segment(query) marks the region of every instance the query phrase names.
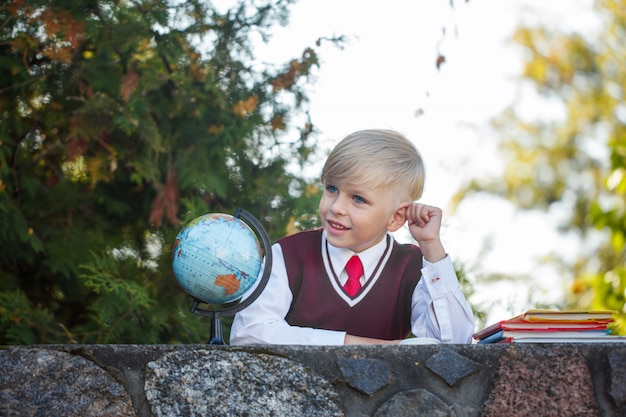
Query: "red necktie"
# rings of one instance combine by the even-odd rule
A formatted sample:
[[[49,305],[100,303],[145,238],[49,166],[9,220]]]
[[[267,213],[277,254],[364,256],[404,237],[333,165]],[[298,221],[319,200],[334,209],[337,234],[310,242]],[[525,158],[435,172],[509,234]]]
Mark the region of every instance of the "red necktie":
[[[350,258],[345,267],[348,275],[348,279],[343,288],[350,297],[354,297],[355,294],[358,293],[361,288],[360,278],[363,274],[363,266],[358,256],[355,255]]]

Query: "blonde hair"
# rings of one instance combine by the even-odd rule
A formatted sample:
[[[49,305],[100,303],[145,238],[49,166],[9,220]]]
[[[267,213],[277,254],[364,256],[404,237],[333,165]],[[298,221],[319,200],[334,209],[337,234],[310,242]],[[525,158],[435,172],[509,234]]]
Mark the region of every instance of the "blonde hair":
[[[326,184],[350,182],[361,184],[373,188],[384,187],[393,188],[401,199],[417,200],[422,195],[425,179],[425,168],[420,154],[416,147],[403,135],[395,131],[378,129],[358,131],[345,137],[331,152],[326,161],[322,170],[321,181]]]

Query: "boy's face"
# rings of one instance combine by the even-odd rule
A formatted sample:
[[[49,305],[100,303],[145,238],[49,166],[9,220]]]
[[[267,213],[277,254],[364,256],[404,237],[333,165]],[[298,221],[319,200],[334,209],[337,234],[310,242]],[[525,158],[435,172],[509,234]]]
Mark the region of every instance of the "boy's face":
[[[320,218],[329,242],[336,247],[348,248],[355,252],[360,252],[371,247],[381,241],[388,231],[394,231],[400,228],[405,222],[405,210],[408,204],[404,203],[400,204],[392,190],[380,187],[374,189],[350,183],[333,183],[327,182],[321,199],[319,208]]]

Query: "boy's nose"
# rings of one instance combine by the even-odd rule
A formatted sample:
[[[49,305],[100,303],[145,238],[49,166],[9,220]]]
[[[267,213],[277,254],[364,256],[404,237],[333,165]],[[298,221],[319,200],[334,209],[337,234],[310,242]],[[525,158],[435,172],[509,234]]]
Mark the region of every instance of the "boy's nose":
[[[331,211],[337,214],[345,214],[346,212],[346,204],[345,199],[340,196],[335,199],[331,205]]]

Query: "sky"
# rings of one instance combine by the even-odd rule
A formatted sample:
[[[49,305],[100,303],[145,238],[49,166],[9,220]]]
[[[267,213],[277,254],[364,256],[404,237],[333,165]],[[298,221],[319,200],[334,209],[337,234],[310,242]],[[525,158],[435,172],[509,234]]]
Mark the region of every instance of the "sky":
[[[553,303],[560,301],[565,283],[556,272],[535,261],[536,257],[556,249],[572,253],[577,249],[566,238],[550,232],[552,220],[541,214],[516,212],[510,204],[493,198],[475,198],[462,203],[456,212],[450,209],[451,198],[464,182],[476,177],[501,172],[502,163],[495,150],[499,138],[489,127],[489,121],[522,97],[523,92],[516,80],[522,71],[522,51],[509,40],[518,24],[542,22],[552,28],[589,29],[594,23],[590,0],[471,0],[467,1],[435,0],[301,0],[293,6],[289,25],[275,29],[270,44],[257,46],[257,59],[281,63],[300,55],[305,47],[313,45],[318,38],[344,35],[347,40],[342,49],[325,43],[319,50],[321,65],[309,90],[309,112],[317,131],[318,146],[329,150],[344,136],[354,131],[369,128],[390,128],[405,134],[416,144],[426,162],[427,180],[422,202],[444,209],[443,241],[454,261],[463,263],[468,269],[511,276],[530,275],[523,279],[494,283],[474,282],[476,292],[470,300],[487,310],[489,322],[508,318],[532,307],[529,300]],[[531,100],[526,112],[531,115],[538,109]],[[446,61],[437,69],[436,61],[440,53]],[[482,251],[487,241],[491,251]]]

